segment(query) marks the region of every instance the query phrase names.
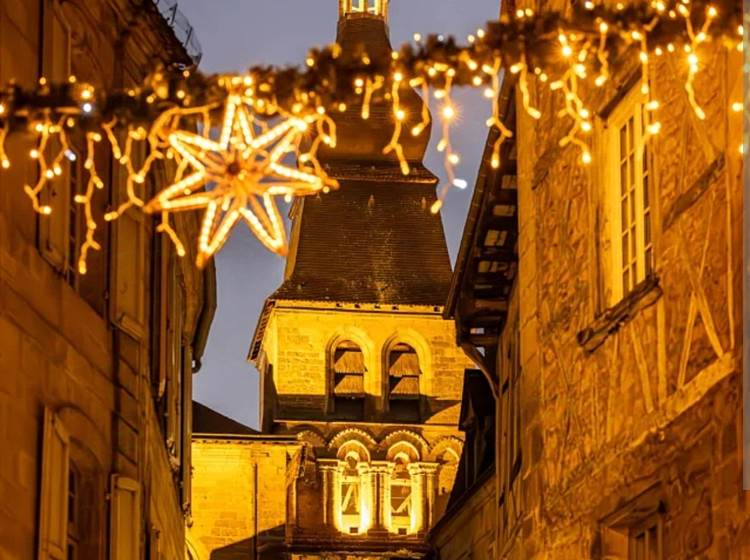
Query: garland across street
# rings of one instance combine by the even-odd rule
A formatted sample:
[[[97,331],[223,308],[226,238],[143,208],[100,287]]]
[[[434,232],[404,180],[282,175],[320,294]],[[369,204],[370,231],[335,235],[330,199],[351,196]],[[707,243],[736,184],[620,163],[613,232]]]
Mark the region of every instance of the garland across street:
[[[47,216],[52,209],[43,202],[45,189],[64,175],[67,162],[83,156],[86,181],[73,200],[85,208],[87,231],[79,255],[78,270],[85,274],[87,252],[100,249],[92,207],[92,199],[104,186],[94,157],[98,145],[106,142],[115,162],[125,173],[123,203],[107,212],[105,220],[116,220],[123,212],[140,210],[161,216],[159,230],[170,237],[181,256],[186,251],[171,222],[174,211],[201,210],[205,214],[197,243],[199,267],[220,249],[235,225],[242,220],[269,250],[284,256],[288,244],[275,197],[303,196],[338,188],[317,157],[320,146],[336,149],[336,114],[355,111],[366,121],[372,106],[387,104],[392,115],[393,137],[383,149],[407,176],[411,170],[400,141],[404,135],[425,135],[430,123],[430,97],[436,106],[442,136],[437,149],[443,153],[447,180],[432,211],[439,212],[449,188],[468,186],[454,172],[460,158],[451,146],[450,131],[458,110],[450,95],[454,86],[482,88],[490,106],[487,127],[499,130],[491,163],[497,168],[501,144],[513,135],[500,118],[498,98],[505,71],[514,76],[525,112],[534,120],[543,115],[533,104],[530,85],[559,92],[561,104],[555,116],[567,122],[567,132],[558,143],[575,148],[582,166],[593,161],[588,137],[593,127],[585,92],[607,85],[612,67],[633,56],[642,69],[646,113],[644,123],[647,136],[659,134],[659,100],[654,96],[649,64],[654,57],[672,57],[684,72],[684,92],[698,119],[706,119],[695,84],[703,54],[721,49],[743,50],[742,4],[733,0],[665,2],[658,0],[609,9],[589,2],[570,13],[521,11],[488,24],[460,45],[452,38],[432,35],[392,52],[390,59],[379,60],[366,52],[343,53],[338,45],[310,51],[302,68],[252,67],[244,75],[207,75],[182,69],[156,68],[139,88],[106,91],[71,77],[64,83],[52,83],[43,77],[32,90],[11,84],[0,91],[0,171],[14,165],[4,148],[8,136],[17,130],[33,134],[33,148],[27,153],[37,164],[36,184],[23,186],[35,211]],[[408,88],[421,90],[424,103],[420,114],[410,114],[400,105],[400,94]],[[168,186],[147,201],[146,178],[157,166],[168,174]],[[742,111],[743,100],[735,100],[730,110]]]

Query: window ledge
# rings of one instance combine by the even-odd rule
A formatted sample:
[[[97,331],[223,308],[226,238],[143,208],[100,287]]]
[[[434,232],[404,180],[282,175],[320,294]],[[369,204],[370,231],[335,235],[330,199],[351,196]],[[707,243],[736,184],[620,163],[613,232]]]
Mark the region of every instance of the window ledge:
[[[591,353],[604,343],[608,336],[618,331],[621,326],[629,321],[642,310],[654,304],[663,293],[657,275],[652,275],[641,282],[623,299],[597,316],[591,324],[577,333],[577,340],[587,353]]]

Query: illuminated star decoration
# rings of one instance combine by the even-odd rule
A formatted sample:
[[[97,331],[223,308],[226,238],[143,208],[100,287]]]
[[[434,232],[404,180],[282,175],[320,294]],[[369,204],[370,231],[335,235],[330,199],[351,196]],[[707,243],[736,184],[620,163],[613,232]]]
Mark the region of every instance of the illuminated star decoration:
[[[200,268],[219,250],[238,221],[244,220],[255,235],[269,250],[283,256],[287,251],[286,232],[274,197],[282,196],[289,200],[294,196],[303,196],[336,186],[336,182],[322,176],[292,167],[282,161],[286,155],[296,150],[304,133],[308,128],[308,122],[303,118],[291,116],[270,127],[258,124],[252,110],[252,98],[230,92],[226,102],[219,140],[208,138],[209,130],[204,130],[205,135],[179,130],[170,132],[167,139],[179,165],[173,183],[155,196],[146,207],[146,211],[168,213],[174,211],[205,209],[198,241],[197,263]]]

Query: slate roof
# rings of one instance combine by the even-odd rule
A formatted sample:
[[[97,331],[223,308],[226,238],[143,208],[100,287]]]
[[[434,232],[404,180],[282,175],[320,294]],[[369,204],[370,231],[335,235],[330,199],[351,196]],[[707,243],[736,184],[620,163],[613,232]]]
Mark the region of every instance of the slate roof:
[[[323,195],[305,198],[296,219],[300,220],[298,235],[293,241],[290,258],[292,265],[291,273],[270,300],[301,300],[383,304],[444,305],[451,280],[451,267],[441,219],[429,211],[436,197],[434,183],[412,184],[343,180],[339,190]]]
[[[495,414],[495,404],[491,389],[483,373],[479,370],[471,369],[466,369],[464,378],[461,407],[459,417],[459,425],[461,425],[472,416],[484,418]]]
[[[465,370],[459,424],[462,430],[466,430],[466,422],[471,419],[489,419],[489,425],[494,427],[495,404],[491,388],[485,376],[480,370],[472,369]],[[468,472],[469,467],[466,462],[466,453],[462,454],[457,471],[455,482],[448,501],[446,512],[446,516],[451,515],[456,511],[460,504],[477,490],[494,471],[495,442],[494,429],[492,433],[489,443],[483,450],[482,456],[479,457],[480,467],[477,472]],[[487,435],[467,432],[464,446],[473,446],[479,443],[478,437],[483,439]],[[470,451],[473,455],[477,450],[470,447]]]
[[[231,419],[196,401],[193,401],[193,421],[192,430],[195,435],[205,434],[224,435],[255,435],[260,432]]]

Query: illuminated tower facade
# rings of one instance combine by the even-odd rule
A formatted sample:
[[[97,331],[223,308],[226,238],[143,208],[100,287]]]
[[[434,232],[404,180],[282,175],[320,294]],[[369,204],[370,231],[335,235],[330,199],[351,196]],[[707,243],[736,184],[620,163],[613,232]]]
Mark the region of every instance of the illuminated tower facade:
[[[436,179],[421,163],[429,138],[429,127],[419,136],[406,135],[403,146],[412,172],[405,177],[395,156],[382,153],[393,132],[393,111],[390,103],[374,103],[366,121],[355,103],[337,117],[338,147],[320,154],[327,172],[341,183],[339,191],[300,200],[294,204],[290,253],[283,283],[267,301],[252,342],[250,359],[262,374],[262,432],[276,436],[295,435],[304,445],[297,476],[288,486],[287,548],[292,558],[325,557],[411,557],[425,551],[424,534],[442,513],[455,477],[461,446],[457,423],[463,372],[469,363],[455,343],[454,324],[441,318],[452,271],[440,217],[428,211],[435,200]],[[337,42],[342,46],[342,58],[367,56],[375,64],[388,62],[391,51],[387,27],[388,0],[340,0]],[[421,121],[422,101],[414,91],[404,88],[400,96],[408,127]]]

